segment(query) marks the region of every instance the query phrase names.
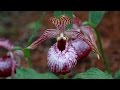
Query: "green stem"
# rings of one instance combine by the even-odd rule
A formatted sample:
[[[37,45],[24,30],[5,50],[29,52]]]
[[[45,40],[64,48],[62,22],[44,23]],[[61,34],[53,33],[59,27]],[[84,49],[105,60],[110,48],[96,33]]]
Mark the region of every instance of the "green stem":
[[[23,49],[24,53],[24,57],[25,57],[27,62],[28,62],[29,67],[32,67],[32,63],[30,59],[30,50],[25,48]]]
[[[101,38],[99,31],[95,29],[96,35],[97,35],[98,45],[99,48],[98,48],[102,57],[105,67],[108,73],[112,72],[110,70],[110,69],[108,61],[105,55],[104,50],[102,45]]]
[[[27,61],[30,68],[32,68],[32,61],[31,63],[30,58],[27,58]]]
[[[39,29],[41,25],[40,25],[43,18],[46,13],[47,12],[43,12],[39,19],[36,23],[35,28],[32,35],[29,39],[28,41],[28,45],[30,45],[31,44],[33,39],[35,36],[35,35]],[[29,67],[32,68],[32,63],[30,59],[30,56],[27,56],[27,59]]]
[[[46,13],[47,12],[43,12],[39,19],[36,23],[35,28],[31,37],[30,37],[28,41],[28,45],[30,45],[31,44],[33,39],[35,36],[35,35],[41,26],[42,25],[40,25],[43,18]]]

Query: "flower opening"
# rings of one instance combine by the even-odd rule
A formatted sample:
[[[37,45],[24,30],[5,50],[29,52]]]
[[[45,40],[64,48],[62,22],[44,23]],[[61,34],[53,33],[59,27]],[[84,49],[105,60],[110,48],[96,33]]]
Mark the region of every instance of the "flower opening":
[[[68,43],[70,42],[66,42],[65,48],[66,49],[61,52],[58,48],[57,45],[57,43],[56,43],[49,49],[48,54],[48,66],[51,71],[58,74],[65,74],[71,71],[72,69],[73,68],[74,68],[77,63],[77,59],[76,61],[77,57],[77,55],[76,50],[71,46],[72,45]]]

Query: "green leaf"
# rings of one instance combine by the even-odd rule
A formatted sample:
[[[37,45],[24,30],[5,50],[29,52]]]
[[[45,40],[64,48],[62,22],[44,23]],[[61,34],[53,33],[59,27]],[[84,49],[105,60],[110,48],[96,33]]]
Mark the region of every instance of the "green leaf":
[[[56,18],[60,18],[62,14],[63,16],[64,14],[72,19],[73,17],[73,11],[54,11],[54,15]],[[72,24],[70,24],[65,28],[68,30],[72,28]]]
[[[118,70],[114,75],[115,80],[116,79],[120,79],[120,70]]]
[[[38,21],[37,21],[34,29],[33,32],[32,36],[30,37],[28,41],[28,45],[32,43],[32,41],[40,27],[41,27],[41,22],[43,18],[43,17],[46,13],[47,12],[43,12],[42,17],[41,15]],[[29,66],[32,67],[32,62],[31,62],[29,57],[30,55],[30,50],[26,49],[24,49],[24,54],[27,59]]]
[[[90,11],[89,14],[89,22],[94,28],[97,27],[97,26],[101,21],[105,13],[105,11]]]
[[[72,20],[73,16],[73,11],[65,11],[65,15],[71,18]]]
[[[64,14],[72,19],[73,17],[73,11],[54,11],[54,15],[56,18],[60,18],[62,14],[63,15]]]
[[[90,25],[89,24],[89,22],[87,21],[85,21],[81,24],[84,26]]]
[[[43,12],[42,16],[40,16],[39,20],[36,22],[33,32],[32,36],[30,37],[28,41],[28,45],[32,43],[32,41],[35,36],[35,35],[41,26],[41,22],[43,18],[43,17],[46,13],[47,12]]]
[[[54,11],[54,15],[56,18],[60,18],[63,13],[63,11]]]
[[[70,25],[67,25],[66,29],[69,30],[71,30],[72,26],[72,24],[68,24]]]
[[[65,15],[71,18],[72,20],[73,18],[73,11],[65,11]],[[65,28],[69,30],[72,28],[72,24],[70,24]]]
[[[96,68],[92,68],[86,71],[87,72],[80,73],[74,76],[73,79],[113,79],[111,75],[100,70]]]
[[[45,73],[39,73],[34,70],[31,68],[21,68],[16,70],[15,79],[58,79],[58,77],[54,74],[49,72]]]

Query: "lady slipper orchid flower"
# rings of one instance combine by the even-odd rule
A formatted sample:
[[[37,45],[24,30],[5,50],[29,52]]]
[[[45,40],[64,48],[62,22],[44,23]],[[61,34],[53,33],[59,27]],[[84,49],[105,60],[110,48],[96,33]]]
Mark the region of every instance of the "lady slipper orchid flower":
[[[85,39],[88,39],[86,40],[87,42],[91,47],[93,52],[95,52],[97,54],[98,60],[100,57],[99,56],[100,54],[97,47],[96,42],[96,38],[94,30],[95,31],[91,26],[88,25],[84,26],[83,26],[79,18],[75,16],[74,15],[73,26],[73,30],[80,32],[84,35]]]
[[[16,70],[16,68],[18,65],[16,64],[18,64],[16,60],[16,56],[17,58],[19,56],[19,52],[17,51],[13,51],[14,46],[11,44],[9,40],[4,39],[0,39],[0,48],[3,48],[9,51],[7,53],[5,56],[1,57],[0,58],[0,77],[6,78],[4,77],[12,76],[13,77]]]
[[[8,51],[7,55],[4,56],[0,58],[0,77],[6,77],[14,75],[16,66],[16,62],[13,54],[11,50],[12,50],[13,46],[10,42],[10,41],[4,39],[0,39],[0,48],[4,48],[8,50]]]
[[[60,48],[61,46],[59,48],[58,44],[60,43],[58,42],[56,43],[49,49],[48,54],[48,66],[52,72],[53,70],[54,73],[61,74],[65,74],[71,71],[72,67],[73,69],[77,63],[77,59],[76,61],[77,57],[77,54],[74,48],[71,44],[68,43],[70,42],[66,42],[65,48],[64,49],[62,48]],[[62,42],[62,41],[63,40],[59,41]],[[63,47],[63,44],[62,46]]]
[[[86,56],[88,55],[91,50],[92,46],[89,39],[85,37],[85,36],[82,32],[78,30],[79,28],[77,24],[81,24],[80,23],[78,20],[76,25],[76,18],[73,19],[73,21],[68,17],[64,15],[63,15],[58,19],[54,17],[52,17],[48,20],[57,27],[55,28],[57,29],[49,29],[45,30],[45,32],[34,42],[29,46],[26,48],[30,49],[34,49],[40,44],[44,41],[48,39],[56,37],[57,41],[53,46],[52,45],[48,52],[48,56],[47,61],[48,59],[48,66],[51,71],[55,73],[61,74],[65,74],[71,71],[75,66],[77,64],[77,60],[78,58],[81,59]],[[66,30],[66,26],[71,23],[73,23],[74,26],[73,27],[71,30]]]

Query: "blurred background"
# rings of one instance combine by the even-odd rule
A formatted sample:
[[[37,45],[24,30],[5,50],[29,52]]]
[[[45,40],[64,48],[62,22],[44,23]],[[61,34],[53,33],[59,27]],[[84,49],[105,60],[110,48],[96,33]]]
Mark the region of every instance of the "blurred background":
[[[36,22],[42,14],[42,11],[0,11],[0,38],[6,38],[10,40],[13,44],[18,46],[25,47],[28,45],[28,41],[30,36],[32,35]],[[102,39],[102,43],[106,54],[109,61],[111,71],[113,73],[120,69],[120,28],[120,11],[108,11],[104,16],[100,24],[98,25],[97,30],[101,33]],[[32,59],[33,68],[39,72],[44,73],[44,72],[49,71],[47,65],[47,52],[51,45],[53,45],[56,41],[56,39],[51,39],[42,43],[37,49],[33,50],[31,50],[31,61]],[[82,72],[86,70],[91,67],[96,67],[104,71],[105,69],[102,60],[98,60],[94,54],[90,54],[89,56],[77,64],[77,66],[69,73],[68,74],[69,77],[71,77],[77,73],[80,72]],[[54,27],[50,22],[49,24],[48,19],[53,15],[53,11],[47,11],[42,21],[42,26],[38,31],[36,34],[35,39],[34,37],[33,41],[35,40],[42,34],[45,29],[50,28],[54,28]],[[88,11],[74,11],[75,15],[79,17],[82,21],[87,21],[88,19]],[[28,67],[26,60],[22,60],[22,66],[24,67]],[[0,49],[0,56],[2,56],[4,52]]]

